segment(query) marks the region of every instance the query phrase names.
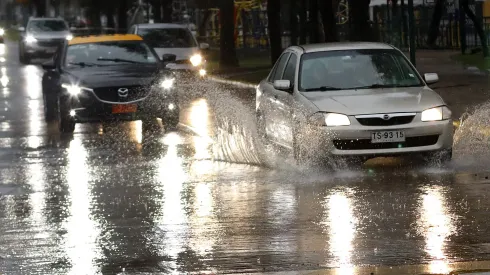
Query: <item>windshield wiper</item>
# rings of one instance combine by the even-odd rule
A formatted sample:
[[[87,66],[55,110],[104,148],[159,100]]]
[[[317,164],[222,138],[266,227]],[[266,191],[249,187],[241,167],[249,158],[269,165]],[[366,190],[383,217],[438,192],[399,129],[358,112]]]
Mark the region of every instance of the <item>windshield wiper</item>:
[[[70,62],[67,64],[83,67],[89,67],[96,66],[98,65],[94,63],[80,62]]]
[[[327,86],[322,86],[320,87],[314,88],[310,88],[303,90],[307,92],[312,91],[334,91],[343,90],[342,88]]]
[[[368,89],[385,88],[392,88],[409,87],[417,87],[421,85],[405,85],[387,84],[374,84],[370,85],[357,87],[351,88],[354,89]]]
[[[354,89],[362,89],[379,88],[391,88],[396,87],[395,85],[381,84],[374,84],[370,85],[357,87],[351,88]]]
[[[97,58],[98,61],[106,61],[121,62],[130,63],[139,64],[143,64],[145,63],[141,62],[125,59],[115,58]]]

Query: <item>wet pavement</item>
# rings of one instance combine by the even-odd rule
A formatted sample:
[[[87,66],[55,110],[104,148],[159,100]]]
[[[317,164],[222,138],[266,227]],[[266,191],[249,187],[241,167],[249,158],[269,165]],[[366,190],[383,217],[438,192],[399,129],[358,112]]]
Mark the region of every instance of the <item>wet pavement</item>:
[[[105,125],[89,124],[77,125],[74,135],[60,135],[55,126],[44,123],[40,79],[43,72],[38,65],[19,66],[15,46],[0,47],[0,274],[173,274],[262,273],[295,274],[318,270],[335,274],[366,274],[357,267],[387,268],[400,275],[399,266],[423,266],[412,273],[448,273],[455,268],[451,263],[490,260],[490,157],[490,148],[483,134],[474,134],[475,127],[466,126],[467,132],[458,134],[455,159],[448,167],[412,167],[391,159],[372,160],[362,167],[330,171],[297,167],[287,155],[272,156],[256,141],[249,92],[211,83],[199,84],[184,98],[180,131],[149,135],[142,133],[140,122]]]

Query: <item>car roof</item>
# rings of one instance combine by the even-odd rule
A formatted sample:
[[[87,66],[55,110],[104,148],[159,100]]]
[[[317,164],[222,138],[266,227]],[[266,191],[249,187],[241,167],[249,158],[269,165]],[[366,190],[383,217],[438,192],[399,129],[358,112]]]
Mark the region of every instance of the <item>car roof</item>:
[[[56,17],[33,17],[28,19],[30,20],[28,21],[65,21],[64,19]]]
[[[372,49],[393,49],[392,46],[385,43],[373,42],[336,42],[332,43],[323,43],[304,45],[300,46],[306,54],[307,53],[326,51],[349,50]]]
[[[70,45],[82,44],[93,43],[107,42],[114,41],[141,41],[143,40],[140,36],[132,34],[119,34],[115,35],[105,35],[83,36],[75,37],[67,43]]]
[[[135,25],[139,28],[150,29],[187,29],[189,28],[185,25],[172,23],[158,23],[156,24],[139,24]]]

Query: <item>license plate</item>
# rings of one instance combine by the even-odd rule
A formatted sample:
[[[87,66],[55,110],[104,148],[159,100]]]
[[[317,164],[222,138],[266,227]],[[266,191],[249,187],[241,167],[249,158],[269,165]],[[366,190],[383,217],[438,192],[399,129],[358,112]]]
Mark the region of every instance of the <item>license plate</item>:
[[[119,104],[117,105],[112,105],[112,113],[116,114],[119,113],[133,113],[137,111],[137,105],[135,104]]]
[[[405,135],[403,131],[381,131],[379,132],[373,132],[371,136],[371,142],[374,143],[380,143],[399,142],[404,142],[405,140]]]

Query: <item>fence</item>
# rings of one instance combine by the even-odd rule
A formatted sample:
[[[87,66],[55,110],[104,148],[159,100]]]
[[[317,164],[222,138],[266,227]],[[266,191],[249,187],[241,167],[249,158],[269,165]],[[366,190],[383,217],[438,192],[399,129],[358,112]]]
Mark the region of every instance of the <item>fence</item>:
[[[436,48],[457,50],[461,48],[461,33],[459,21],[449,18],[441,20],[439,28],[439,34],[435,44],[429,47],[435,46]],[[388,23],[384,22],[375,25],[374,29],[380,41],[392,44],[402,48],[408,47],[408,35],[400,25],[393,26]],[[416,33],[415,40],[417,48],[428,48],[427,40],[429,29],[429,22],[418,20],[416,23]],[[465,25],[466,41],[466,46],[469,48],[474,48],[481,47],[481,42],[475,27],[471,21],[467,20]],[[482,25],[485,31],[487,41],[489,41],[490,35],[490,18],[484,18],[482,21]]]

